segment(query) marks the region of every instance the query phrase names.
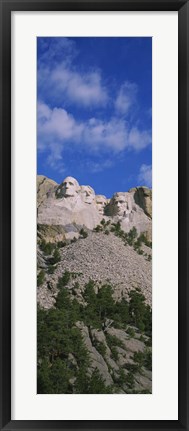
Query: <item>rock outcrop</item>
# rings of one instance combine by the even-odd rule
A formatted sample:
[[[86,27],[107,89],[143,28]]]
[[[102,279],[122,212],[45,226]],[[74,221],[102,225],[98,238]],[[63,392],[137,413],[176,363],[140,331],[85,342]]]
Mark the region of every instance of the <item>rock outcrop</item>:
[[[137,188],[130,189],[129,192],[130,193],[133,195],[134,200],[136,203],[138,205],[143,209],[145,213],[148,217],[152,218],[152,190],[146,187],[135,187]]]
[[[38,200],[38,234],[37,254],[38,280],[37,299],[39,306],[47,316],[45,323],[51,325],[54,318],[53,347],[49,336],[50,353],[42,348],[38,362],[39,369],[45,369],[44,380],[47,373],[50,379],[53,365],[60,367],[63,385],[70,374],[68,393],[77,393],[78,375],[85,381],[85,375],[90,380],[96,375],[96,384],[101,380],[105,386],[104,392],[89,392],[93,393],[115,393],[119,394],[138,393],[151,393],[152,387],[151,354],[151,322],[152,287],[151,242],[152,212],[152,191],[145,187],[137,187],[126,192],[116,192],[110,200],[103,195],[95,195],[95,191],[88,185],[80,186],[77,180],[69,176],[59,185],[45,177],[39,175],[37,184]],[[80,345],[75,355],[73,347],[69,349],[70,333],[74,334],[74,330],[77,335],[81,334]],[[87,352],[88,364],[82,377],[82,363],[85,348]],[[86,288],[91,282],[94,296],[86,296]],[[133,291],[135,295],[132,306],[137,308],[137,315],[130,307]],[[95,297],[104,299],[94,309]],[[56,338],[60,339],[55,350]],[[61,298],[61,292],[65,295],[60,304]],[[60,327],[60,338],[56,337]],[[111,288],[111,301],[108,292]],[[92,295],[90,288],[87,295]],[[52,312],[51,317],[48,321],[48,315]],[[103,298],[103,290],[107,290]],[[46,338],[46,332],[41,342]],[[61,326],[59,319],[63,319]],[[55,319],[58,312],[58,320]]]
[[[127,232],[135,226],[139,234],[143,232],[147,233],[149,239],[151,237],[152,198],[152,191],[145,187],[138,187],[127,192],[121,192],[115,193],[111,199],[107,199],[105,195],[95,195],[95,191],[89,186],[80,186],[77,180],[72,177],[68,177],[59,185],[45,177],[39,176],[38,181],[38,223],[44,225],[60,225],[62,226],[71,225],[83,226],[91,230],[97,226],[103,218],[115,222],[120,221],[123,230]],[[75,235],[70,232],[66,237],[71,239]]]
[[[48,193],[52,192],[58,185],[56,182],[42,175],[38,175],[37,178],[37,206],[40,206],[44,201],[47,197]]]

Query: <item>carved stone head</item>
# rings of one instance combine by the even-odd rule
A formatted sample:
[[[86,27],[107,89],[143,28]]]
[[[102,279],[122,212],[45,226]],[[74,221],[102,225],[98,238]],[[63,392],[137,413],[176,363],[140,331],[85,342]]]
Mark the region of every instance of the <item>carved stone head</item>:
[[[75,178],[69,176],[64,179],[64,180],[60,185],[58,188],[56,193],[57,197],[66,197],[64,198],[70,197],[74,197],[78,194],[79,188],[79,184]]]
[[[128,193],[123,192],[119,192],[114,194],[109,204],[110,210],[110,214],[113,215],[117,215],[121,217],[125,217],[128,212],[129,206],[130,206],[128,200]]]
[[[107,200],[105,196],[103,195],[96,195],[95,200],[98,212],[102,215],[104,214],[104,209],[107,203]]]
[[[81,198],[84,203],[91,204],[94,202],[95,198],[95,193],[93,189],[91,188],[93,187],[87,186],[81,186],[80,189]]]

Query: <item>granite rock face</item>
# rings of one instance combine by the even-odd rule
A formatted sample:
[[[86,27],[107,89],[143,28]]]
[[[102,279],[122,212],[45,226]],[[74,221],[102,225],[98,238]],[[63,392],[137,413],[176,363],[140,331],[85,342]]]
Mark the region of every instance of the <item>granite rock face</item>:
[[[45,177],[39,175],[38,182],[38,239],[37,254],[38,274],[44,272],[44,277],[37,290],[37,299],[40,306],[48,313],[51,308],[56,309],[56,301],[59,291],[58,282],[66,273],[70,275],[65,287],[71,300],[77,302],[81,308],[86,306],[85,288],[88,282],[93,279],[97,295],[102,287],[111,284],[113,291],[112,298],[117,305],[123,300],[129,301],[131,291],[138,290],[145,298],[145,305],[151,309],[152,299],[152,271],[151,258],[152,252],[150,243],[152,222],[152,191],[145,187],[137,187],[126,192],[117,192],[109,200],[103,195],[96,195],[94,190],[88,185],[79,185],[78,181],[72,177],[68,177],[59,185]],[[97,370],[108,388],[112,386],[117,394],[139,393],[151,393],[152,385],[152,373],[148,358],[151,353],[151,337],[142,332],[134,323],[116,325],[111,315],[105,319],[102,326],[97,327],[82,319],[83,313],[74,324],[81,334],[90,359],[90,364],[88,370],[89,377]],[[134,247],[134,241],[131,245],[125,241],[126,235],[134,226],[139,234],[144,232],[148,241],[140,246],[140,250]],[[70,350],[68,359],[71,368],[77,367],[77,358]],[[46,243],[51,251],[47,252],[42,248],[42,243]],[[58,252],[58,261],[53,262],[54,250]],[[76,375],[70,381],[70,385],[74,387]],[[116,227],[121,230],[121,235],[116,231]]]
[[[43,176],[38,176],[38,223],[44,225],[59,225],[64,226],[72,224],[92,230],[98,225],[103,218],[107,221],[115,222],[119,221],[123,230],[128,233],[135,226],[139,234],[143,232],[147,233],[149,239],[151,237],[152,200],[152,191],[145,187],[139,187],[132,189],[128,192],[116,192],[111,199],[107,199],[105,195],[95,195],[95,191],[88,185],[79,185],[78,181],[72,177],[68,177],[59,185]],[[66,238],[73,237],[70,231]]]
[[[48,194],[49,193],[57,187],[58,185],[56,182],[42,175],[38,175],[37,178],[37,206],[40,206],[46,198]]]
[[[136,203],[138,205],[143,209],[145,213],[148,217],[152,218],[152,190],[146,187],[135,187],[137,188],[131,189],[129,190],[129,194],[130,192],[133,196],[134,200]]]

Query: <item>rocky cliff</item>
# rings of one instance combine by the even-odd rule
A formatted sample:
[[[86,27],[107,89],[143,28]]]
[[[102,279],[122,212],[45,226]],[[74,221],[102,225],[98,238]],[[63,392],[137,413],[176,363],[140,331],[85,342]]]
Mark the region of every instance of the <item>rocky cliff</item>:
[[[38,179],[38,288],[37,295],[39,307],[38,318],[38,393],[150,393],[152,376],[151,345],[152,256],[151,229],[152,205],[152,194],[150,189],[139,187],[126,192],[115,193],[111,199],[96,194],[90,186],[80,186],[74,178],[68,177],[59,185],[44,177]]]
[[[98,225],[102,219],[113,221],[120,222],[124,231],[129,232],[131,228],[136,227],[138,233],[146,232],[151,239],[152,198],[152,191],[145,187],[138,187],[127,192],[121,192],[115,193],[110,200],[102,195],[96,195],[93,189],[89,186],[80,186],[74,177],[68,177],[59,185],[45,177],[39,175],[38,182],[38,224],[69,226],[69,232],[65,232],[67,238],[71,238],[77,235],[74,227],[72,235],[71,224],[92,229]]]
[[[41,205],[46,198],[48,192],[49,192],[59,185],[54,181],[42,175],[38,175],[37,178],[37,207]]]

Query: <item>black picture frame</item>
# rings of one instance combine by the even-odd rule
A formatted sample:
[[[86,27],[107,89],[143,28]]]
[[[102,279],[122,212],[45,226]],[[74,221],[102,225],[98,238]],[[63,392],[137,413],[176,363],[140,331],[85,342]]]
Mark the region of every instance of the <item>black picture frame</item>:
[[[58,429],[67,430],[91,430],[95,429],[102,430],[107,429],[118,430],[189,430],[189,399],[188,395],[189,387],[189,342],[188,338],[189,330],[189,302],[188,285],[189,275],[188,264],[189,248],[188,209],[189,201],[188,197],[189,187],[189,4],[188,0],[109,0],[97,1],[80,0],[76,1],[52,0],[31,1],[23,0],[0,0],[1,57],[0,62],[1,67],[0,84],[0,116],[1,120],[0,127],[1,138],[0,153],[1,174],[0,187],[0,229],[1,237],[0,260],[0,302],[1,312],[0,327],[1,335],[0,358],[0,375],[1,379],[0,398],[0,424],[2,430],[54,430]],[[178,60],[179,70],[179,135],[178,156],[179,184],[179,280],[178,289],[179,349],[178,420],[155,421],[108,421],[77,421],[19,420],[11,420],[11,11],[65,11],[67,10],[82,11],[123,11],[127,10],[138,11],[178,11],[179,37],[179,56]]]

